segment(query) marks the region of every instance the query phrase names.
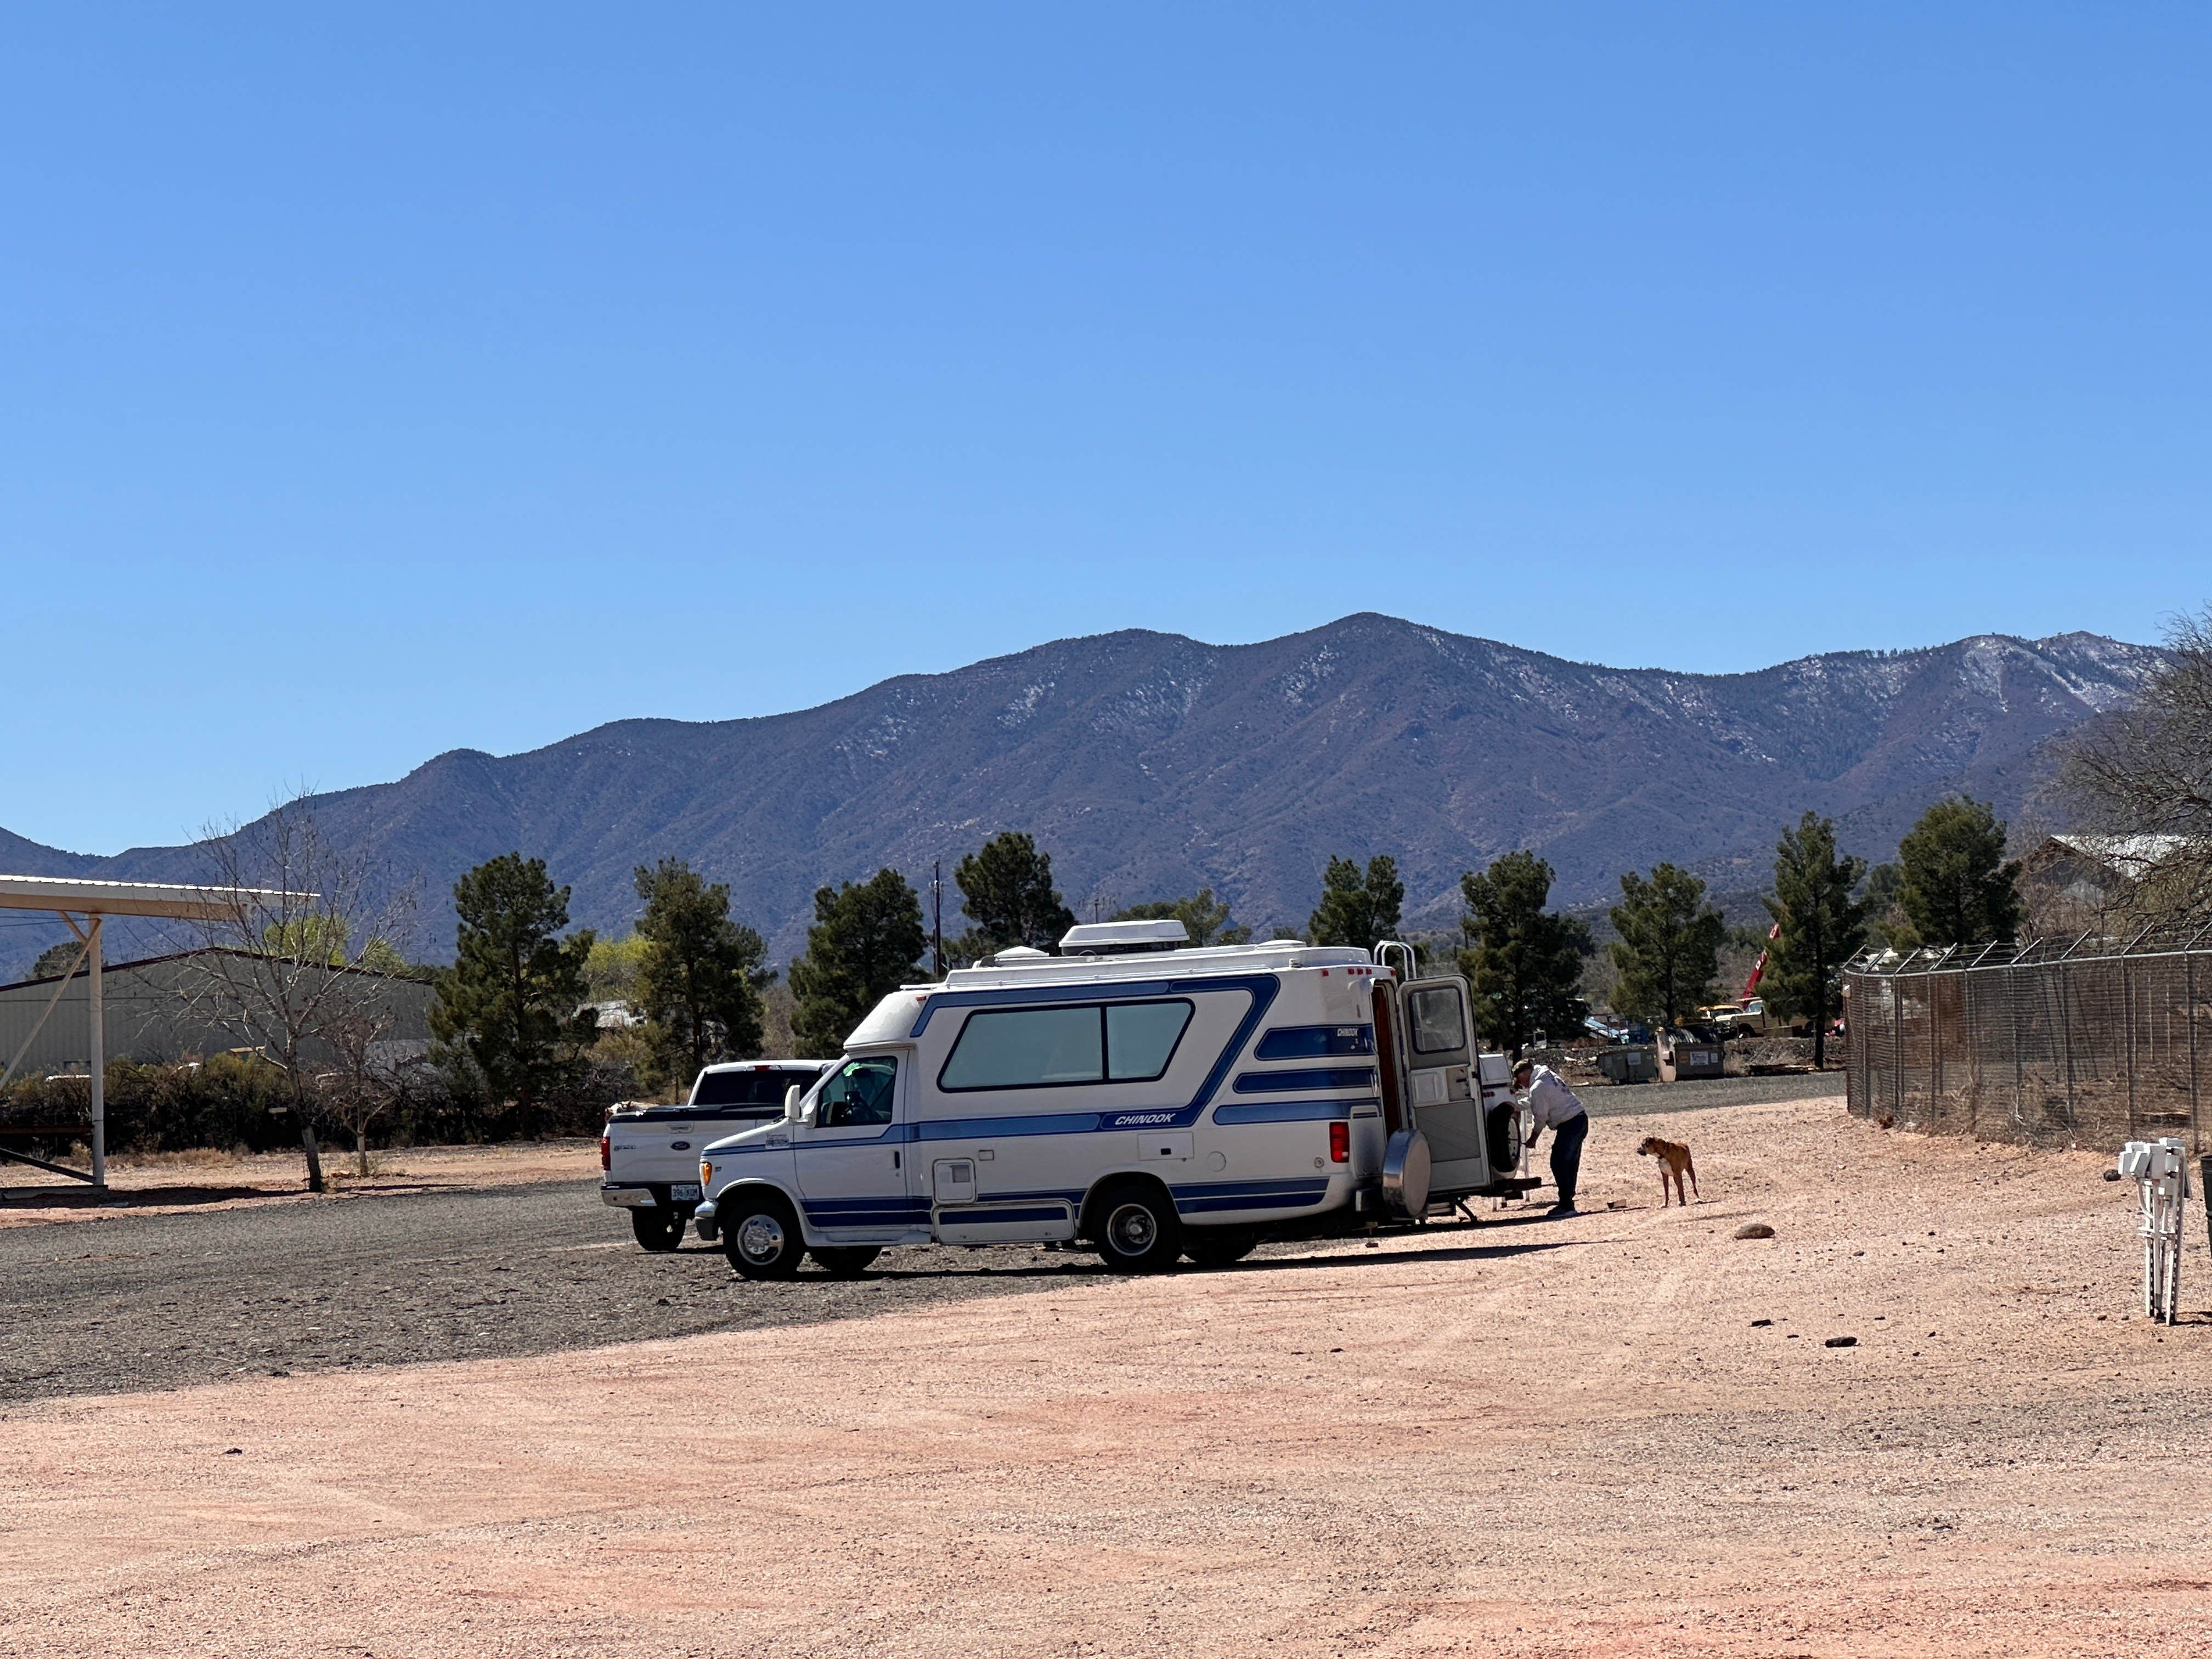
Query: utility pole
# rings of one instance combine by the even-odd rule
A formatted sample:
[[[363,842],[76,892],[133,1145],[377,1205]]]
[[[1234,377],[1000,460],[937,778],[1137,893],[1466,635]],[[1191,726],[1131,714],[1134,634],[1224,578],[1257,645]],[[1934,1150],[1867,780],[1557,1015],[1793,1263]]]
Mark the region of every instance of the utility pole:
[[[934,977],[941,981],[946,974],[942,927],[942,890],[941,860],[933,861],[933,871],[932,892],[933,912],[933,958]]]

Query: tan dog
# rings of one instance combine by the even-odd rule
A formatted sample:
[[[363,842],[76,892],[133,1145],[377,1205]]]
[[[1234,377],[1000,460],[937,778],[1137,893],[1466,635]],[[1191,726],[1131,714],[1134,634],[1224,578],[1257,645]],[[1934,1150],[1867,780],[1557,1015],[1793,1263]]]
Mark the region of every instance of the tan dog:
[[[1698,1192],[1696,1171],[1689,1148],[1685,1145],[1671,1142],[1655,1137],[1646,1137],[1637,1148],[1639,1156],[1651,1156],[1662,1160],[1662,1207],[1667,1207],[1668,1201],[1668,1183],[1671,1177],[1674,1194],[1686,1208],[1689,1200],[1683,1193],[1683,1181],[1686,1174],[1691,1192]]]

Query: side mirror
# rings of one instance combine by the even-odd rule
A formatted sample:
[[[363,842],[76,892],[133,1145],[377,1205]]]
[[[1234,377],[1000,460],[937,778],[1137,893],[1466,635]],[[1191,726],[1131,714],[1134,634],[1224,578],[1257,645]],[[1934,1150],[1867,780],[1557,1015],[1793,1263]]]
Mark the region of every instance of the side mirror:
[[[787,1087],[784,1098],[783,1114],[787,1121],[794,1123],[799,1121],[800,1112],[801,1087],[796,1084]]]

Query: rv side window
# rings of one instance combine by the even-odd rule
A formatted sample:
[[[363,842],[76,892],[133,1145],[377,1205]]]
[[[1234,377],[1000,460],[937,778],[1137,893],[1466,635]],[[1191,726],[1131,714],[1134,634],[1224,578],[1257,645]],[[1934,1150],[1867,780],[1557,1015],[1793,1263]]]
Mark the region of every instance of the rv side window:
[[[1466,1047],[1466,1035],[1458,994],[1450,988],[1438,988],[1413,993],[1407,999],[1412,1046],[1417,1054],[1449,1053]]]
[[[1097,1006],[978,1012],[969,1015],[940,1075],[939,1086],[947,1091],[1019,1087],[1103,1081],[1104,1077],[1102,1021]]]
[[[939,1088],[946,1091],[1025,1088],[1155,1079],[1164,1074],[1194,1011],[1189,1000],[975,1012],[969,1016],[939,1077]]]
[[[1110,1080],[1155,1080],[1164,1074],[1193,1012],[1193,1005],[1187,1001],[1109,1006],[1105,1011],[1107,1050]]]
[[[823,1085],[817,1099],[816,1121],[818,1127],[889,1124],[892,1121],[896,1060],[889,1057],[872,1057],[845,1062]]]

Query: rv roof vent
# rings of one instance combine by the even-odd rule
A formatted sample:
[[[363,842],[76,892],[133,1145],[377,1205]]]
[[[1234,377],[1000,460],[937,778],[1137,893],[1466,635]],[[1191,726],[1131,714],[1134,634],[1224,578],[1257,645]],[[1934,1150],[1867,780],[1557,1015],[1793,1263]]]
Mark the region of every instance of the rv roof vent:
[[[1049,959],[1048,952],[1024,945],[1018,945],[996,952],[991,959],[994,965],[1014,965]]]
[[[1173,948],[1188,944],[1188,933],[1182,921],[1172,919],[1101,922],[1079,925],[1070,929],[1060,942],[1063,954],[1099,955]]]

